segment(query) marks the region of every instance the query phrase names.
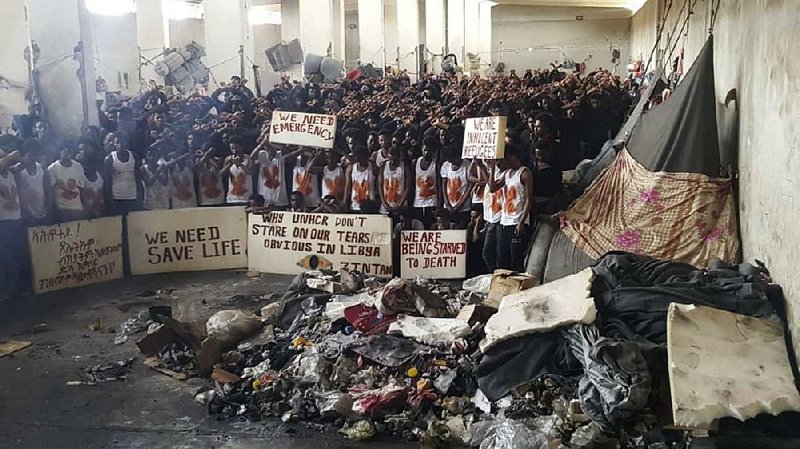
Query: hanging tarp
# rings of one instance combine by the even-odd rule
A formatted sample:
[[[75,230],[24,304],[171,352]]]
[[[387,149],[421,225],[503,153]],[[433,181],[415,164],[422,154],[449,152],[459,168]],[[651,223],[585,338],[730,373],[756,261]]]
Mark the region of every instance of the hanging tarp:
[[[657,107],[643,114],[632,131],[627,143],[627,147],[633,157],[649,170],[654,172],[697,173],[713,177],[720,176],[720,153],[718,141],[713,62],[713,39],[709,38],[688,73],[666,101]]]
[[[730,180],[692,173],[650,172],[625,149],[619,153],[613,165],[566,211],[560,215],[562,232],[590,257],[597,258],[612,250],[622,250],[669,260],[675,260],[706,267],[715,256],[730,263],[737,259],[739,251],[735,209]]]

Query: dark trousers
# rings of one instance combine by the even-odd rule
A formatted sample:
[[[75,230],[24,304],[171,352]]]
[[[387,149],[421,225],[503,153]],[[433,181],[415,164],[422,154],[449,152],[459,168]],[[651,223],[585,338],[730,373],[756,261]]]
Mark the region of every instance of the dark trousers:
[[[21,220],[0,220],[0,297],[23,293],[29,290],[29,285],[25,285],[26,270],[29,276],[27,245],[27,238],[24,225]]]
[[[520,234],[516,236],[516,224],[509,226],[501,226],[499,242],[498,261],[498,268],[507,269],[520,272],[524,271],[524,260],[527,249],[529,238],[529,228],[526,224]]]
[[[498,268],[498,255],[500,247],[499,244],[499,235],[501,227],[499,223],[486,223],[484,234],[484,242],[482,254],[487,268],[490,273]]]
[[[414,207],[415,218],[421,221],[426,229],[430,229],[435,221],[435,207]]]

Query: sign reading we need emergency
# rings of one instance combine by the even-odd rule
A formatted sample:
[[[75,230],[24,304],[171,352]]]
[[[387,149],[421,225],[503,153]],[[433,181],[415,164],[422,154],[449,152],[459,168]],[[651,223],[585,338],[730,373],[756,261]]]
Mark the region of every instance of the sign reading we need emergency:
[[[308,270],[321,269],[344,269],[382,276],[392,276],[391,218],[380,215],[350,215],[280,212],[272,212],[265,215],[250,214],[249,218],[248,235],[248,257],[250,270],[278,274],[298,274]]]
[[[333,148],[336,132],[337,117],[332,115],[315,114],[285,111],[274,111],[270,125],[270,142],[275,143],[306,146],[322,148]]]
[[[429,230],[427,231],[402,231],[400,244],[401,274],[402,278],[413,278],[417,276],[435,279],[461,279],[466,276],[467,230]]]
[[[463,145],[462,150],[462,157],[466,159],[502,159],[504,156],[507,118],[499,116],[491,116],[489,117],[483,117],[466,119]]]

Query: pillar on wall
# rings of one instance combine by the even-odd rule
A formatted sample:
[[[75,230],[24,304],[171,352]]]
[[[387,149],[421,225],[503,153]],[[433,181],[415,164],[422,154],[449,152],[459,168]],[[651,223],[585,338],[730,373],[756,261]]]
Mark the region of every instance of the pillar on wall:
[[[407,71],[412,81],[416,81],[418,68],[417,65],[418,45],[420,44],[419,27],[419,5],[418,0],[396,0],[397,11],[396,16],[402,18],[398,23],[399,69]]]
[[[345,0],[333,0],[332,3],[333,25],[333,57],[342,60],[344,63],[345,57]]]
[[[491,53],[492,49],[492,6],[495,5],[491,2],[481,2],[479,5],[479,42],[478,46],[482,61],[484,60],[493,62],[493,58]]]
[[[0,133],[11,126],[12,115],[23,114],[27,112],[27,107],[25,99],[25,90],[29,84],[27,64],[24,58],[25,48],[29,45],[28,30],[25,8],[25,0],[12,0],[4,3],[0,13],[0,22],[4,31],[4,43],[0,50],[0,75],[6,79],[11,86],[7,89],[0,89]]]
[[[465,56],[465,36],[466,32],[465,27],[465,2],[468,0],[448,0],[447,5],[447,53],[456,54],[459,64],[462,64]]]
[[[206,56],[203,61],[209,66],[213,75],[212,80],[220,83],[228,80],[233,75],[244,75],[244,77],[249,78],[251,63],[254,55],[252,26],[250,24],[248,16],[252,0],[204,0],[204,25],[206,41]],[[240,48],[243,52],[244,60],[244,68],[240,54]]]
[[[477,55],[479,58],[489,60],[488,56],[481,55],[480,40],[480,0],[465,0],[464,15],[464,29],[466,30],[464,38],[464,60],[463,64],[465,73],[470,71],[470,62],[468,54]]]
[[[372,63],[377,68],[384,68],[384,53],[385,49],[384,30],[384,11],[383,0],[358,0],[358,24],[360,47],[360,55],[359,59],[362,64]]]
[[[437,73],[441,71],[441,63],[446,44],[445,28],[446,24],[446,13],[444,0],[427,0],[425,3],[425,43],[428,52],[425,59],[429,64],[429,71]]]
[[[159,55],[169,46],[169,27],[168,20],[164,17],[162,4],[163,0],[138,0],[136,13],[137,29],[137,38],[140,55],[142,59],[140,67],[140,81],[144,83],[151,79],[163,82],[163,78],[156,74],[154,67]],[[148,63],[151,59],[154,63]]]
[[[398,50],[399,44],[398,21],[397,0],[384,0],[384,29],[385,49],[384,53],[385,57],[385,65],[392,67],[393,70],[398,70],[398,63],[399,59]]]

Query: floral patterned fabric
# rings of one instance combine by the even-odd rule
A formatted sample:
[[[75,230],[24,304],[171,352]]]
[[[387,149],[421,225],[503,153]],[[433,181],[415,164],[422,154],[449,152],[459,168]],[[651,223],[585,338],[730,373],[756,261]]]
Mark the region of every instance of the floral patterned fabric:
[[[737,262],[740,244],[737,232],[737,220],[730,179],[712,178],[702,174],[684,173],[650,172],[630,155],[627,150],[622,150],[605,173],[599,177],[569,209],[559,214],[561,229],[579,248],[592,258],[598,258],[610,250],[621,250],[643,254],[663,259],[680,261],[699,266],[707,266],[710,260],[717,257],[727,262]]]

